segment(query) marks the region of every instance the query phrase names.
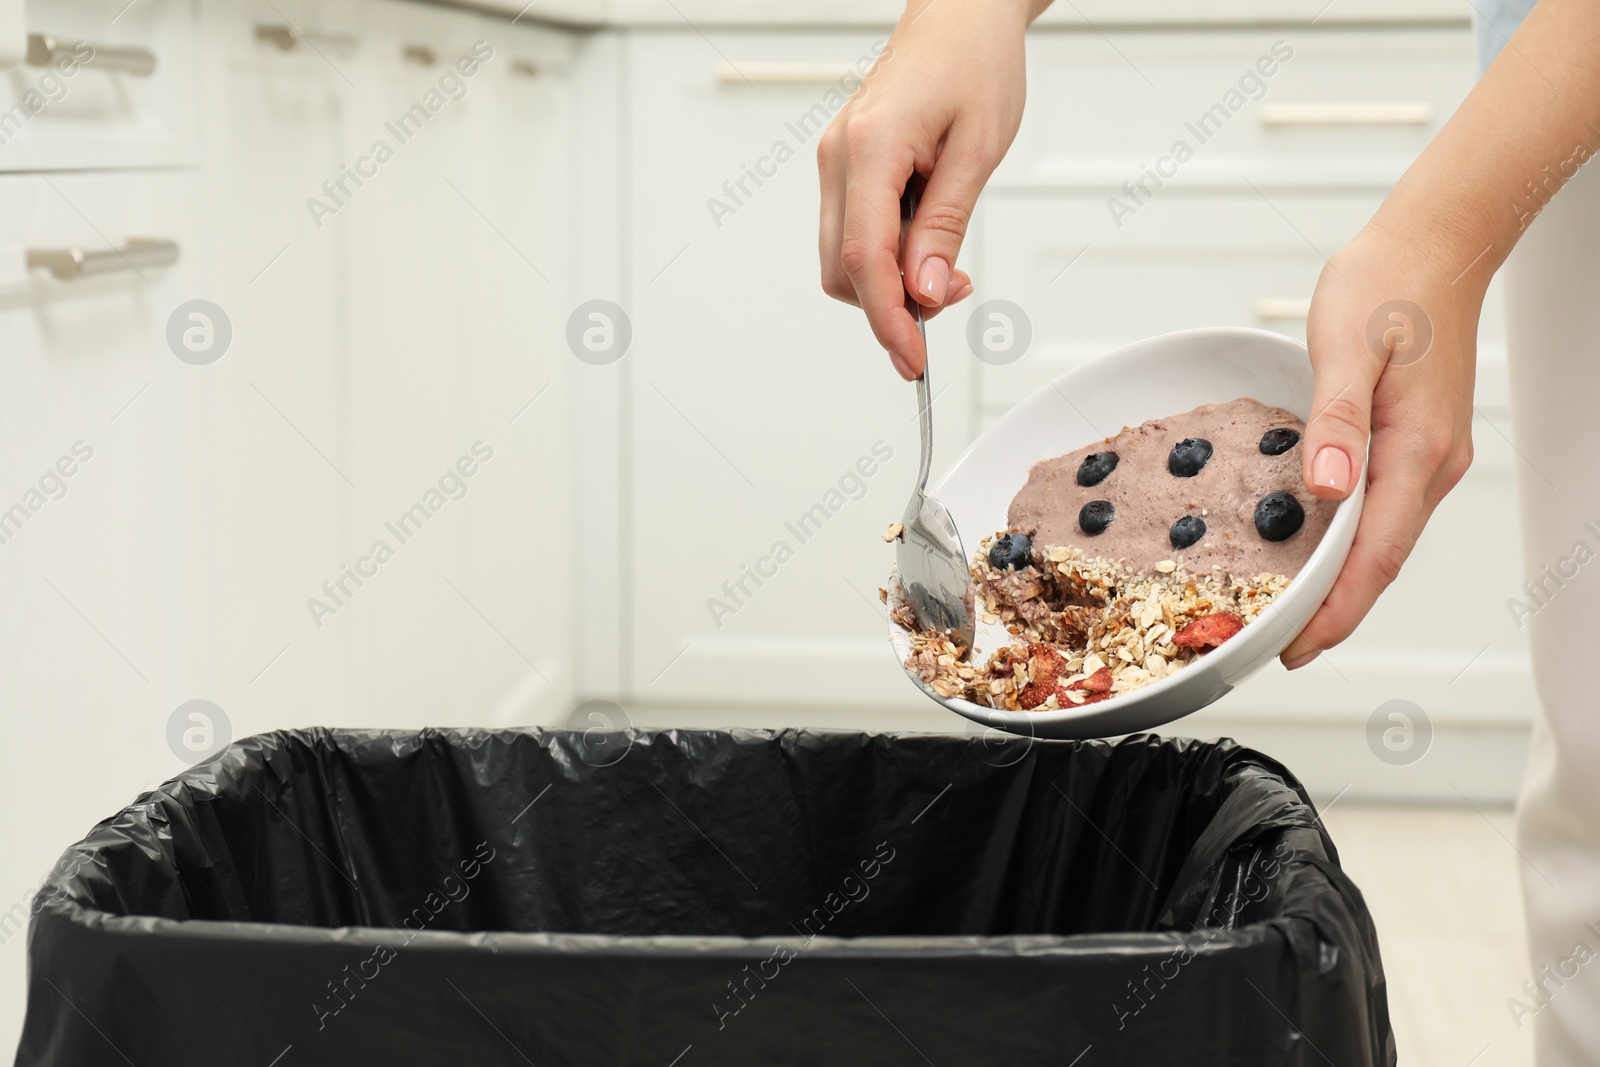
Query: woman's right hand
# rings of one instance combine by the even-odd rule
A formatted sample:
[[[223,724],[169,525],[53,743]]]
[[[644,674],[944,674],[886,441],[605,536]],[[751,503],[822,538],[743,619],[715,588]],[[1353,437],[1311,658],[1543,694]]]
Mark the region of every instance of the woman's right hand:
[[[874,333],[903,379],[916,380],[926,362],[923,341],[904,300],[908,292],[925,308],[925,318],[971,294],[972,282],[955,264],[979,193],[1011,144],[1021,120],[1025,95],[1024,32],[1047,0],[911,0],[873,71],[824,133],[817,148],[821,185],[820,252],[823,289],[832,297],[861,306]],[[914,172],[928,180],[901,251],[899,200]]]

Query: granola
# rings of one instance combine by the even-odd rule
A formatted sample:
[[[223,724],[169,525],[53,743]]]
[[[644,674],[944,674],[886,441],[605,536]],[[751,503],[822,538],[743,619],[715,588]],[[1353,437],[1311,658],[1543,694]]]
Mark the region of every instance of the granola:
[[[1289,583],[1287,576],[1266,573],[1247,579],[1216,573],[1193,573],[1173,560],[1158,561],[1149,571],[1133,572],[1121,561],[1092,556],[1066,546],[1035,547],[1030,565],[1001,571],[988,563],[993,536],[981,544],[971,568],[981,623],[1002,624],[1014,641],[995,651],[981,667],[965,661],[966,652],[944,633],[920,630],[894,579],[882,593],[893,620],[912,634],[912,649],[904,664],[938,694],[1004,710],[1052,710],[1096,703],[1152,683],[1184,667],[1244,629]]]

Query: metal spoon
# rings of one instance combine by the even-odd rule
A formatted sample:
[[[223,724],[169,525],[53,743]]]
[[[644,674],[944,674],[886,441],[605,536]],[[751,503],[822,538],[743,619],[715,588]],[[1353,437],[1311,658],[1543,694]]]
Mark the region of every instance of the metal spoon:
[[[958,530],[946,507],[926,492],[932,459],[933,435],[928,363],[926,359],[924,370],[916,382],[921,445],[918,479],[903,519],[904,532],[897,545],[897,569],[906,603],[912,608],[920,628],[947,632],[964,656],[972,647],[975,635],[967,558]],[[916,209],[918,180],[914,177],[901,202],[902,243]],[[907,308],[916,320],[927,350],[925,324],[920,303],[908,296]]]

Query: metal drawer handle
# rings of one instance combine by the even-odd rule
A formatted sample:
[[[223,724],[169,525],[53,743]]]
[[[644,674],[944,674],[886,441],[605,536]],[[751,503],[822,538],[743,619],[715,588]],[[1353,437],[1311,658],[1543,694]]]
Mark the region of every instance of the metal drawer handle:
[[[47,67],[63,60],[72,59],[101,69],[117,71],[139,76],[148,76],[155,71],[157,64],[156,57],[149,49],[133,46],[114,46],[86,45],[92,55],[87,61],[77,55],[77,48],[84,46],[84,42],[68,41],[58,36],[46,34],[29,34],[27,40],[26,63],[34,67]]]
[[[1279,103],[1263,104],[1257,111],[1261,125],[1274,126],[1393,125],[1399,126],[1426,125],[1434,120],[1436,113],[1434,105],[1427,102],[1400,102],[1396,103]]]
[[[1311,305],[1310,298],[1280,297],[1262,297],[1255,302],[1255,314],[1258,319],[1267,320],[1285,320],[1304,319],[1308,317]]]
[[[289,25],[257,24],[254,28],[254,37],[257,42],[270,44],[285,52],[295,51],[303,41],[315,48],[325,48],[346,54],[356,51],[358,47],[357,39],[348,35],[313,33],[307,33],[303,36]]]
[[[27,249],[26,264],[28,269],[46,269],[60,281],[71,281],[81,277],[149,267],[168,266],[178,261],[180,247],[172,240],[130,237],[122,249],[85,250],[81,248]]]
[[[714,69],[714,78],[720,84],[762,84],[787,85],[836,84],[847,75],[854,75],[852,64],[761,62],[743,62],[736,64],[729,62],[718,64]]]

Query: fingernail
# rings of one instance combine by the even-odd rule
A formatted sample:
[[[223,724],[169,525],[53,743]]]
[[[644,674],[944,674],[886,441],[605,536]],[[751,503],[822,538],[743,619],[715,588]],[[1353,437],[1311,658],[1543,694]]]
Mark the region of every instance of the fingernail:
[[[946,304],[954,304],[964,299],[973,292],[973,285],[969,282],[964,282],[952,293],[947,297]]]
[[[1339,492],[1345,492],[1349,490],[1352,474],[1352,465],[1346,454],[1341,450],[1332,446],[1324,446],[1316,454],[1313,460],[1312,469],[1313,482],[1318,486],[1331,488]]]
[[[945,302],[950,275],[950,267],[941,257],[931,256],[925,260],[918,277],[918,295],[923,303],[938,306]]]
[[[903,379],[910,381],[915,380],[915,376],[911,371],[908,362],[898,353],[889,349],[888,354],[892,364]]]
[[[1283,662],[1286,669],[1292,671],[1308,664],[1317,658],[1321,650],[1310,644],[1297,639],[1284,654]]]

